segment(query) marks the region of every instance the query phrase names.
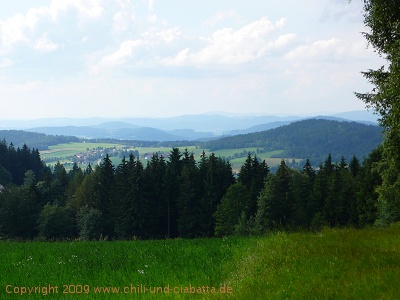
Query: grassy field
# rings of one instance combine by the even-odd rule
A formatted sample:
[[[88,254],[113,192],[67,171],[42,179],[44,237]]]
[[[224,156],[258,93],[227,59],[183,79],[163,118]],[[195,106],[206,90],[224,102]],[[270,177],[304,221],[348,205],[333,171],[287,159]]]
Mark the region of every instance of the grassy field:
[[[81,143],[73,143],[61,144],[49,147],[49,150],[42,151],[40,152],[42,159],[48,159],[53,158],[52,162],[45,162],[50,166],[54,165],[58,161],[64,164],[68,171],[72,166],[71,164],[71,157],[72,157],[79,153],[85,153],[89,149],[97,149],[98,147],[107,148],[115,148],[120,151],[125,145],[121,144],[99,143]],[[271,158],[271,156],[278,155],[283,151],[278,150],[256,154],[260,159],[265,160],[270,167],[278,166],[282,158]],[[257,148],[251,148],[230,149],[226,149],[214,151],[215,155],[218,156],[227,158],[236,154],[239,153],[257,152]],[[131,147],[130,149],[138,150],[140,155],[143,155],[147,153],[151,154],[157,152],[168,154],[172,149],[169,147]],[[207,155],[213,153],[208,149],[204,149],[193,146],[189,146],[185,147],[180,147],[181,153],[187,148],[189,152],[193,153],[196,159],[200,161],[200,156],[204,150]],[[246,157],[242,157],[238,158],[232,158],[229,160],[232,165],[233,171],[238,171],[246,159]],[[121,163],[121,157],[111,157],[112,162],[116,165]],[[291,161],[293,158],[284,158]],[[86,169],[86,164],[81,167]],[[145,159],[141,158],[144,163]]]
[[[53,299],[124,299],[143,298],[162,299],[166,298],[193,299],[400,299],[400,223],[384,229],[328,229],[318,233],[277,233],[264,237],[208,239],[186,240],[182,239],[149,241],[89,242],[0,242],[0,299],[42,299],[44,294]]]
[[[76,155],[81,152],[86,152],[87,148],[91,149],[101,147],[106,148],[110,148],[117,147],[117,149],[121,149],[124,145],[122,144],[100,143],[85,143],[70,143],[60,144],[52,146],[49,146],[49,150],[40,151],[41,156],[43,159],[49,157],[58,157],[62,158],[66,156]]]

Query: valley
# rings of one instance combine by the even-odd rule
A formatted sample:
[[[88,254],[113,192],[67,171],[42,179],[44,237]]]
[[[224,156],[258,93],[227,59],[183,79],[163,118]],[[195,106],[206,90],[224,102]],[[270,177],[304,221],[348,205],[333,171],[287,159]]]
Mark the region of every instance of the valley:
[[[76,142],[74,143],[67,143],[49,146],[49,150],[39,151],[44,162],[49,166],[53,166],[58,162],[64,165],[67,171],[71,170],[75,162],[80,168],[85,170],[89,163],[94,167],[100,162],[107,153],[114,165],[118,165],[124,156],[128,158],[131,152],[140,160],[144,163],[151,158],[155,152],[162,156],[167,160],[172,148],[163,146],[155,147],[136,147],[121,143],[96,143]],[[248,154],[255,155],[261,160],[265,160],[270,167],[276,167],[280,162],[282,158],[290,162],[294,159],[298,163],[303,159],[288,157],[277,158],[283,152],[282,150],[266,151],[263,149],[253,147],[232,149],[224,149],[213,151],[209,149],[191,145],[178,147],[182,153],[186,149],[193,154],[197,161],[200,161],[203,150],[206,155],[213,153],[218,156],[227,160],[231,163],[233,172],[238,172],[241,166],[244,162]]]

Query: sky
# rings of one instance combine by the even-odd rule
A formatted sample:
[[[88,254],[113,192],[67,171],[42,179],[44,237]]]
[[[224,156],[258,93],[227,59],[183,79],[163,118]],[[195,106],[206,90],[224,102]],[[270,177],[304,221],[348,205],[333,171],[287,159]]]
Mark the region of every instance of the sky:
[[[366,92],[372,89],[360,72],[386,64],[368,45],[361,33],[367,31],[363,24],[362,0],[284,0],[212,0],[36,0],[32,1],[2,1],[0,5],[0,119],[32,119],[56,117],[86,118],[91,117],[121,118],[126,117],[170,117],[183,115],[221,112],[244,115],[304,115],[318,113],[331,113],[365,109],[365,104],[354,96],[354,92]]]

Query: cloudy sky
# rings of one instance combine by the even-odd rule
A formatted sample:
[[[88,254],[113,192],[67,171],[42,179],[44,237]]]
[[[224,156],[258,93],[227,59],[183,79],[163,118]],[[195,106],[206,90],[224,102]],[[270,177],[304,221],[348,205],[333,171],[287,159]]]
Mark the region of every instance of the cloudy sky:
[[[2,1],[0,5],[0,119],[33,119],[47,117],[164,117],[220,111],[239,114],[261,114],[292,115],[359,110],[366,106],[354,96],[353,91],[370,91],[370,87],[361,75],[361,71],[384,64],[368,45],[360,32],[364,31],[361,0],[293,0],[282,1],[274,0],[201,0],[37,0],[33,1]]]

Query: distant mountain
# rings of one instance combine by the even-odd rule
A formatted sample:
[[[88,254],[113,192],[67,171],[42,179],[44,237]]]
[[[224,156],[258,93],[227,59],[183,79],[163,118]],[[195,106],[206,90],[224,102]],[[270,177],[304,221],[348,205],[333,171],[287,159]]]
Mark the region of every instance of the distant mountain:
[[[111,138],[115,138],[123,140],[127,140],[150,141],[172,141],[185,139],[173,135],[161,130],[153,128],[147,127],[142,127],[140,128],[135,128],[131,129],[127,128],[123,128],[115,130],[109,137]]]
[[[282,126],[287,125],[293,122],[294,121],[275,121],[277,122],[272,122],[264,124],[262,124],[250,127],[250,128],[239,130],[232,130],[225,133],[225,135],[230,136],[241,134],[245,134],[258,132],[276,128]]]
[[[276,128],[281,126],[288,125],[293,122],[296,121],[312,119],[320,119],[337,121],[342,122],[346,122],[353,121],[350,119],[343,118],[336,116],[325,116],[321,115],[321,116],[310,117],[304,118],[299,118],[298,120],[290,121],[279,121],[253,126],[249,128],[238,130],[232,130],[225,132],[224,136],[231,136],[241,134],[245,134],[258,132]],[[379,125],[375,122],[371,121],[358,121],[356,122],[368,125]],[[362,113],[358,115],[361,119],[363,117],[361,116],[366,116],[366,115]],[[350,114],[349,117],[351,116]]]
[[[319,119],[309,119],[298,121],[270,130],[247,134],[243,134],[203,143],[202,147],[212,150],[255,147],[263,148],[268,151],[271,150],[284,150],[280,157],[310,158],[314,161],[319,161],[330,153],[335,160],[340,160],[342,155],[349,160],[354,155],[361,158],[367,155],[382,142],[382,128],[374,125],[367,125],[355,122],[350,122]]]
[[[353,111],[338,113],[333,115],[333,116],[349,120],[358,121],[366,121],[371,122],[377,124],[379,116],[378,115],[373,113],[373,111],[361,110],[363,111]]]
[[[76,126],[87,126],[91,125],[104,123],[109,121],[109,119],[103,118],[86,118],[82,119],[70,118],[43,118],[45,119],[25,120],[0,120],[0,129],[14,129],[25,130],[30,128],[41,127],[50,127],[55,126],[53,127]]]
[[[40,127],[27,129],[30,131],[51,135],[59,134],[60,135],[75,136],[79,138],[94,139],[112,139],[125,140],[148,141],[158,141],[162,142],[167,141],[174,141],[187,140],[189,141],[207,139],[215,137],[211,132],[199,132],[189,129],[179,129],[167,131],[149,127],[141,127],[125,122],[106,122],[101,124],[92,126],[75,126],[53,127]]]
[[[63,118],[42,119],[27,121],[12,121],[0,120],[0,128],[9,129],[19,129],[55,135],[69,135],[85,138],[138,139],[145,141],[156,141],[179,140],[202,141],[219,138],[217,136],[230,136],[240,134],[245,134],[267,130],[290,124],[292,122],[306,119],[311,117],[291,116],[278,116],[266,115],[249,116],[220,114],[185,115],[176,117],[164,118],[122,118],[118,119],[92,118],[83,119]],[[318,118],[331,120],[344,121],[355,121],[366,124],[376,124],[377,116],[371,112],[365,111],[353,111],[327,116],[318,116]]]
[[[120,129],[124,128],[129,129],[135,128],[139,128],[141,127],[134,124],[129,123],[120,121],[108,121],[110,122],[105,122],[98,125],[91,125],[90,127],[96,128],[109,130],[116,129]]]
[[[216,136],[211,132],[201,132],[190,129],[174,129],[176,130],[172,130],[166,131],[169,133],[175,136],[181,137],[181,139],[186,140],[201,140],[213,138],[219,138]]]
[[[120,119],[122,121],[142,126],[148,126],[164,130],[191,129],[197,131],[209,131],[214,134],[221,135],[228,130],[241,129],[245,129],[256,125],[279,121],[292,121],[300,119],[302,117],[292,116],[288,117],[266,116],[233,116],[211,115],[203,114],[205,115],[187,115],[170,118],[151,119],[145,118],[136,118]]]

